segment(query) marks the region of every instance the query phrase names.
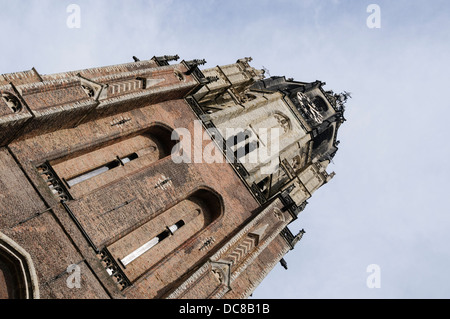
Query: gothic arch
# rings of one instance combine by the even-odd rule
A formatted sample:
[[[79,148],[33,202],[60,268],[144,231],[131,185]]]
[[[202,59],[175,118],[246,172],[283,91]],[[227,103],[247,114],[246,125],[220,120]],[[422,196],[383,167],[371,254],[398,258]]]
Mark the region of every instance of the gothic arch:
[[[274,116],[278,123],[278,127],[283,129],[284,133],[288,133],[292,128],[291,120],[290,120],[288,116],[281,112],[277,111],[276,111],[273,116]]]
[[[329,109],[328,105],[323,98],[319,96],[315,96],[312,101],[317,110],[318,111],[323,114],[324,113],[326,113]]]
[[[172,151],[178,150],[179,144],[179,140],[180,138],[178,134],[174,129],[167,125],[159,122],[155,122],[147,129],[143,135],[152,137],[158,142],[156,142],[160,151],[160,159],[167,156],[171,155]]]
[[[37,278],[34,266],[30,255],[26,251],[10,238],[0,232],[0,299],[39,299],[39,290]]]
[[[193,239],[197,237],[223,216],[224,210],[224,204],[221,196],[213,190],[207,187],[200,187],[192,192],[192,193],[156,217],[154,221],[160,218],[166,221],[172,221],[168,224],[182,222],[182,226],[169,242],[165,244],[168,254],[172,251],[176,251],[180,247],[189,243]],[[171,225],[167,225],[169,229]]]
[[[335,130],[333,125],[331,125],[314,139],[313,147],[313,151],[315,151],[322,148],[326,149],[329,144],[333,141],[333,138]]]
[[[120,167],[141,161],[142,167],[146,167],[158,161],[170,156],[172,152],[177,152],[179,144],[178,141],[179,137],[173,129],[163,123],[155,122],[146,129],[100,143],[84,149],[75,151],[62,157],[52,159],[37,167],[38,170],[47,183],[52,192],[63,200],[71,199],[84,195],[87,191],[95,189],[105,184],[105,180],[98,176],[108,173],[112,176],[110,171],[114,170],[118,171]],[[80,186],[83,183],[87,183],[83,185],[92,185],[92,188]],[[70,191],[64,188],[70,188]]]
[[[265,129],[269,131],[273,128],[281,129],[280,134],[285,134],[289,132],[292,128],[291,118],[285,114],[279,111],[272,111],[272,112],[265,114],[254,120],[250,122],[250,127],[251,127],[257,130],[261,129]]]

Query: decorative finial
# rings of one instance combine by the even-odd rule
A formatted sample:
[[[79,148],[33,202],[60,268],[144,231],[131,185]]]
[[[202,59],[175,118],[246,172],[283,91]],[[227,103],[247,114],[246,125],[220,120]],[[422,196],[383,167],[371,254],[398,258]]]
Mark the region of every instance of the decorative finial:
[[[167,61],[177,61],[179,59],[179,55],[164,55],[164,59]]]
[[[187,72],[184,73],[187,75],[189,75],[193,73],[199,65],[203,65],[207,63],[205,59],[195,59],[193,60],[187,61],[185,62],[189,69]]]
[[[168,61],[175,61],[179,59],[179,55],[163,55],[165,56],[155,57],[154,56],[154,60],[161,66],[169,65]]]
[[[203,65],[207,63],[205,59],[192,59],[194,60],[186,61],[186,64],[190,65],[189,66],[193,65],[197,66],[199,65]]]
[[[262,66],[263,69],[262,69],[264,72],[264,74],[267,74],[270,78],[271,76],[269,69],[265,68],[267,67]]]
[[[210,76],[200,79],[201,83],[206,85],[207,84],[211,84],[209,83],[215,82],[219,80],[219,77],[217,76]]]

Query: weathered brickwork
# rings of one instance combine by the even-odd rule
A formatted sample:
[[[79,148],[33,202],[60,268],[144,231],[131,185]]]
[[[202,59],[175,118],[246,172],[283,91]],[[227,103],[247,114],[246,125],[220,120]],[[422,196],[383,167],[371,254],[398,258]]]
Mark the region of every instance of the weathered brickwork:
[[[336,144],[335,134],[321,134],[328,128],[304,117],[282,89],[283,83],[263,82],[263,72],[250,67],[248,58],[226,66],[200,71],[201,60],[174,62],[179,56],[164,56],[136,62],[42,76],[35,69],[0,76],[0,285],[0,298],[207,298],[247,298],[270,271],[302,237],[292,235],[287,227],[296,218],[313,192],[332,178],[325,170]],[[268,176],[261,173],[261,165],[249,165],[240,160],[226,161],[221,149],[224,136],[211,134],[210,128],[247,127],[279,127],[284,130],[278,172]],[[301,82],[295,82],[295,87],[314,99],[315,94],[328,101],[321,119],[326,115],[337,130],[340,111],[331,97],[324,97],[325,91]],[[178,163],[171,155],[187,153],[204,155],[201,162],[189,161]],[[193,137],[187,145],[178,128],[201,137],[200,143]]]

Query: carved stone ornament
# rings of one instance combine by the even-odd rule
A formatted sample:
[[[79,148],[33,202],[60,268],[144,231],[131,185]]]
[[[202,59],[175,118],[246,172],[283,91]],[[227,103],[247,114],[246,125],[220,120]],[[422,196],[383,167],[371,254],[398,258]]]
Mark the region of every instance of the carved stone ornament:
[[[300,168],[301,170],[301,157],[299,156],[295,156],[292,160],[291,165],[294,171],[295,172],[297,172]]]
[[[84,85],[83,83],[82,88],[89,97],[94,97],[95,95],[95,90],[91,87],[85,84]]]
[[[285,218],[283,214],[280,209],[279,209],[275,207],[273,212],[275,217],[280,221],[284,222],[285,220]]]
[[[99,83],[97,83],[84,77],[79,73],[77,75],[80,80],[81,84],[81,87],[88,97],[98,100],[103,100],[107,98],[107,89],[108,85],[103,85]]]
[[[218,268],[214,269],[213,268],[212,272],[215,278],[218,282],[219,284],[223,284],[224,282],[225,277],[223,271],[220,269],[216,269]]]
[[[186,81],[186,79],[182,72],[180,70],[176,69],[175,68],[174,73],[178,80],[182,82]]]
[[[246,103],[256,99],[258,97],[254,94],[250,93],[247,91],[246,91],[239,94],[235,93],[235,94],[238,99],[240,103]]]
[[[230,287],[231,281],[230,283],[231,277],[231,270],[229,262],[225,261],[219,261],[215,262],[211,262],[212,267],[211,271],[214,276],[214,277],[220,285],[224,285],[228,287]]]
[[[16,96],[8,92],[1,93],[1,95],[2,99],[13,112],[16,113],[20,112],[22,109],[22,105],[19,100]]]
[[[281,114],[277,113],[275,113],[274,117],[278,122],[279,126],[284,130],[284,133],[287,133],[290,129],[290,119],[285,116]]]

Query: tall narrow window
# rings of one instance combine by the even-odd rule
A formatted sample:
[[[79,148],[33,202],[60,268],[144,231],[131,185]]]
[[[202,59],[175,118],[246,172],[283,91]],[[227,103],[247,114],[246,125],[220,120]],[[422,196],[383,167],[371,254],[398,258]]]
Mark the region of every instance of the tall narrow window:
[[[81,196],[97,188],[112,182],[131,173],[132,171],[140,169],[169,156],[173,148],[177,142],[171,139],[172,131],[162,126],[157,125],[150,128],[143,132],[130,135],[98,145],[94,148],[87,149],[62,158],[50,161],[49,165],[59,180],[63,181],[68,189],[72,197]],[[128,168],[125,170],[120,168]]]
[[[34,281],[32,275],[31,275],[33,267],[29,255],[28,257],[24,255],[24,251],[15,243],[4,235],[0,233],[0,299],[27,299],[38,298],[38,292],[33,290],[37,287],[37,282]]]
[[[178,252],[182,255],[180,247],[187,244],[221,216],[222,212],[222,201],[220,197],[208,190],[201,189],[175,205],[140,227],[114,243],[107,247],[111,254],[120,262],[126,275],[132,282],[144,273],[174,252]],[[177,270],[181,274],[191,267],[185,260],[180,260],[180,264]]]
[[[82,182],[99,175],[120,166],[123,166],[128,163],[140,157],[136,152],[125,157],[121,158],[117,156],[114,160],[100,167],[96,168],[74,177],[68,180],[66,180],[67,184],[71,187]]]
[[[246,131],[242,131],[235,135],[230,137],[227,141],[227,145],[231,146],[235,146],[241,143],[242,142],[246,141],[250,138],[252,137],[252,132],[248,130],[244,130]]]
[[[238,159],[240,159],[246,156],[250,153],[256,150],[259,146],[259,142],[257,141],[251,141],[244,146],[240,148],[238,148],[235,152],[235,157]]]
[[[244,130],[231,137],[227,139],[227,145],[233,152],[234,158],[240,160],[255,150],[259,147],[259,141],[257,141],[257,138],[254,133],[250,130]]]
[[[172,235],[182,227],[185,225],[185,221],[181,220],[169,227],[168,227],[157,236],[134,251],[128,255],[124,258],[120,260],[123,265],[126,266],[142,255],[149,250],[160,243],[164,240]]]

